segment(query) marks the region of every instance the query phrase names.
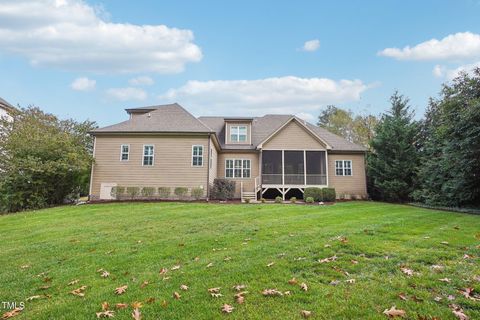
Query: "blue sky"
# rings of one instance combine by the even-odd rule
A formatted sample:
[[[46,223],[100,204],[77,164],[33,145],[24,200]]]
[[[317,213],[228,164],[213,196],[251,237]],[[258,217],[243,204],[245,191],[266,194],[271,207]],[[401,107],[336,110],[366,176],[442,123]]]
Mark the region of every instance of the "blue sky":
[[[294,113],[312,121],[328,103],[348,108],[355,112],[379,114],[388,108],[388,98],[395,89],[409,97],[418,114],[422,114],[429,98],[437,95],[443,82],[448,81],[461,69],[467,70],[480,62],[480,1],[469,0],[445,1],[203,1],[44,0],[0,0],[0,96],[13,104],[25,106],[32,104],[63,117],[96,120],[101,126],[125,120],[124,108],[166,103],[177,101],[196,115],[260,115],[266,113]],[[306,41],[311,41],[310,51],[303,49]]]

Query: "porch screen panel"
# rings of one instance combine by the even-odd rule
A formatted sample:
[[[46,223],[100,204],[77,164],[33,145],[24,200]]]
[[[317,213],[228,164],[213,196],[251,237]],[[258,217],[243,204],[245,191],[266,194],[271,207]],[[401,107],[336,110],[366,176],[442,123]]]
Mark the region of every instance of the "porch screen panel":
[[[278,150],[272,150],[268,151],[262,151],[262,184],[282,184],[282,152]]]
[[[305,181],[304,170],[304,151],[284,151],[284,162],[285,184],[293,184],[297,185],[299,184],[303,185]]]
[[[326,158],[325,151],[306,151],[306,163],[307,185],[326,185]]]

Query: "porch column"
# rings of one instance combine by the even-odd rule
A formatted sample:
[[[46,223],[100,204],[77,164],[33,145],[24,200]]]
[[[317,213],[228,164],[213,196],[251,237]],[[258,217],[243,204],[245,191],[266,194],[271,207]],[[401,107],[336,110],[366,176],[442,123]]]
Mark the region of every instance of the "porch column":
[[[285,167],[284,169],[284,150],[282,150],[282,185],[286,184],[285,183],[284,178]]]
[[[307,185],[307,177],[306,162],[306,150],[303,151],[304,168],[304,185]]]

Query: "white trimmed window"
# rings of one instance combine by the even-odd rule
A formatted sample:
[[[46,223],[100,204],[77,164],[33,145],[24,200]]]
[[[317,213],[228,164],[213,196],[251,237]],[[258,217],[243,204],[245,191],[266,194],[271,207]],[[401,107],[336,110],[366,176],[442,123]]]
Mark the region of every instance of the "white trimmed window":
[[[152,145],[144,145],[143,160],[143,166],[153,166],[154,162],[154,146]]]
[[[352,161],[350,160],[336,160],[335,163],[335,175],[338,176],[352,176]]]
[[[193,146],[192,147],[192,166],[201,167],[203,166],[203,146],[201,145],[195,145]]]
[[[231,126],[230,129],[230,138],[231,142],[246,142],[247,140],[247,126]]]
[[[251,160],[247,159],[227,159],[225,163],[225,177],[228,178],[250,178],[251,176]]]
[[[120,160],[123,161],[128,161],[129,159],[129,153],[130,145],[126,144],[122,144],[124,145],[121,145],[121,155]]]

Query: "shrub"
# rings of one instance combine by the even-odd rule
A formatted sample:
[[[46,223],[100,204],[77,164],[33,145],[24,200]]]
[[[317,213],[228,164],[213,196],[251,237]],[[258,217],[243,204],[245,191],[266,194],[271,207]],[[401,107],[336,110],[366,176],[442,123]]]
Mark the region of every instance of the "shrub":
[[[336,192],[334,188],[324,188],[322,189],[323,195],[323,200],[321,201],[331,202],[335,202],[336,198]]]
[[[164,199],[169,197],[171,193],[171,189],[168,187],[159,187],[158,190],[158,194],[160,198]]]
[[[213,199],[223,200],[232,199],[233,199],[235,192],[235,183],[236,182],[225,179],[215,179],[211,190],[211,194]]]
[[[315,202],[323,201],[323,192],[321,188],[315,187],[307,187],[309,188],[305,188],[304,194],[304,198],[312,197],[313,198]]]
[[[278,195],[275,199],[275,203],[282,203],[283,202],[283,198],[279,196]]]
[[[192,188],[191,193],[192,197],[197,200],[201,199],[203,196],[204,192],[203,188],[197,187],[196,188]]]
[[[127,187],[126,190],[127,194],[129,195],[131,199],[134,199],[137,195],[138,197],[139,191],[140,193],[140,188],[138,187]]]
[[[266,199],[262,197],[261,200],[260,198],[261,203],[265,203],[266,201]]]
[[[297,199],[296,197],[291,197],[290,200],[291,203],[296,203]]]
[[[184,187],[176,187],[174,190],[174,194],[178,196],[179,198],[183,198],[187,195],[188,191],[188,188]]]
[[[310,204],[315,202],[313,197],[306,197],[305,201],[306,203],[310,203]]]
[[[141,191],[141,195],[144,197],[149,197],[153,196],[155,192],[155,188],[153,187],[143,187]]]
[[[251,199],[248,198],[244,199],[244,202],[247,204],[251,203],[250,202],[250,200]]]
[[[124,196],[125,191],[125,187],[121,186],[115,186],[117,187],[112,187],[111,192],[111,196],[116,199],[120,199],[123,194]]]

